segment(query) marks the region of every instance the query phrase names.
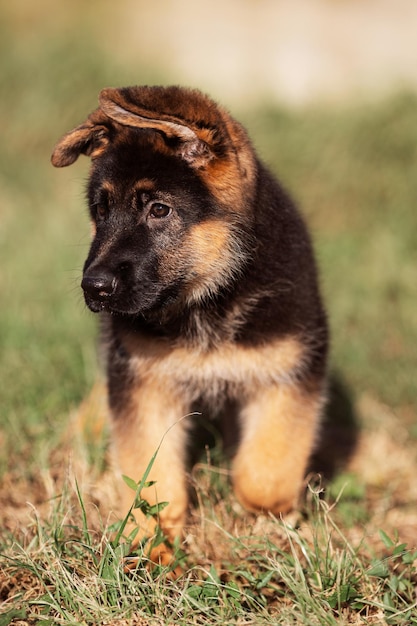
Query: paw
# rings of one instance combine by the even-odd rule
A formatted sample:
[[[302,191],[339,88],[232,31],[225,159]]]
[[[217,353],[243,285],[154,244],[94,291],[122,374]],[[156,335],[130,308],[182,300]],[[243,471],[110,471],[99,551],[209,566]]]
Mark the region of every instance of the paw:
[[[164,543],[162,543],[157,546],[150,549],[147,554],[145,548],[142,555],[129,555],[123,559],[123,568],[125,573],[133,572],[139,568],[145,567],[152,571],[158,567],[164,570],[164,573],[168,579],[173,580],[177,579],[183,573],[183,569],[178,563],[178,559],[175,555],[171,547]]]

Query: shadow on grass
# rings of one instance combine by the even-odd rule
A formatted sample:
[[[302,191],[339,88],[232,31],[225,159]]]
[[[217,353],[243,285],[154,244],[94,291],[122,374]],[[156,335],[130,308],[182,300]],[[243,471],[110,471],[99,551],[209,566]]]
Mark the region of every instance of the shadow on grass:
[[[326,482],[332,480],[337,473],[344,470],[355,451],[358,439],[359,427],[351,392],[339,373],[334,372],[330,375],[329,386],[329,396],[322,425],[319,444],[310,461],[307,473],[320,474]],[[193,418],[193,435],[190,453],[190,465],[207,460],[208,449],[211,460],[216,464],[233,457],[236,451],[240,435],[240,429],[237,403],[230,403],[226,406],[221,415],[213,419],[206,419],[210,414],[210,410],[199,403],[195,408],[197,414]]]
[[[352,394],[342,377],[337,371],[330,374],[329,389],[329,397],[323,421],[319,445],[310,462],[310,472],[322,475],[326,481],[330,480],[348,464],[356,449],[359,432],[359,425],[357,416],[355,412]]]

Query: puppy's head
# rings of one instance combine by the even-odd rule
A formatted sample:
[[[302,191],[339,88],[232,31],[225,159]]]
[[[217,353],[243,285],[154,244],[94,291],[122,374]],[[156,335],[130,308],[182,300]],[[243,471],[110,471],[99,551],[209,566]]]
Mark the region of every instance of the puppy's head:
[[[52,156],[52,164],[58,167],[70,165],[82,154],[91,156],[92,165],[88,187],[88,197],[93,230],[91,249],[85,263],[82,284],[86,301],[91,310],[133,315],[170,310],[211,297],[231,284],[244,266],[248,252],[252,219],[252,205],[255,192],[256,162],[252,148],[243,128],[213,102],[199,92],[175,87],[134,87],[122,89],[104,89],[100,95],[100,106],[82,124],[65,135],[57,144]]]

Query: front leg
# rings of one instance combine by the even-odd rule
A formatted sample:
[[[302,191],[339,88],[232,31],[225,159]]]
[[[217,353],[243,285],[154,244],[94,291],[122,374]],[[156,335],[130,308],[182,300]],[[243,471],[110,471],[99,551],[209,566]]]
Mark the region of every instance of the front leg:
[[[169,502],[168,506],[159,512],[158,523],[170,541],[180,536],[184,524],[188,501],[185,471],[186,443],[186,420],[182,419],[187,413],[187,408],[176,393],[166,384],[154,379],[145,379],[131,388],[123,404],[114,408],[112,419],[112,437],[118,471],[139,483],[144,475],[152,457],[157,450],[157,454],[146,481],[155,481],[155,484],[142,490],[141,497],[152,505],[163,502]],[[137,508],[132,511],[134,519],[127,526],[124,534],[128,534],[137,527],[138,531],[134,541],[134,545],[146,538],[153,538],[156,522],[152,517],[147,517]],[[127,514],[134,500],[134,492],[121,479],[121,494],[120,513],[122,517]],[[150,555],[152,560],[164,563],[170,562],[172,555],[165,546],[158,546]]]
[[[242,504],[249,510],[268,510],[275,514],[286,513],[295,506],[300,492],[310,456],[315,444],[322,407],[322,393],[318,390],[308,390],[297,382],[259,389],[253,393],[241,412],[242,437],[233,464],[232,472],[235,492]]]

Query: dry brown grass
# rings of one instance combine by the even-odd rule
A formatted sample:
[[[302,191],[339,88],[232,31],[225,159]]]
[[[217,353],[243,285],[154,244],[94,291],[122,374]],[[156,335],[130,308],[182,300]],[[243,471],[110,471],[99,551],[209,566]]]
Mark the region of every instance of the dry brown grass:
[[[267,515],[256,516],[244,512],[229,490],[227,467],[215,467],[209,458],[195,466],[190,476],[190,482],[196,494],[182,546],[187,555],[185,575],[189,584],[202,585],[211,571],[215,571],[221,585],[238,585],[243,592],[253,592],[250,576],[259,583],[261,568],[271,577],[259,591],[265,604],[261,611],[274,619],[294,607],[294,595],[286,592],[286,582],[274,580],[265,567],[267,560],[271,563],[277,551],[288,554],[294,553],[302,561],[306,548],[326,553],[326,541],[333,541],[334,554],[349,550],[363,569],[356,565],[361,598],[370,602],[370,606],[357,611],[348,603],[338,611],[337,624],[386,624],[384,611],[379,607],[383,584],[379,578],[368,578],[363,574],[375,560],[388,562],[392,554],[379,531],[406,544],[410,551],[417,550],[417,513],[415,505],[417,493],[416,450],[390,410],[372,398],[363,396],[358,404],[362,417],[372,427],[361,432],[356,450],[345,470],[346,485],[337,482],[340,492],[336,498],[333,488],[322,502],[334,525],[320,530],[319,540],[314,510],[317,506],[309,488],[304,512],[294,512],[282,523]],[[18,610],[13,624],[34,624],[33,617],[40,611],[46,591],[54,592],[54,582],[46,577],[40,578],[35,569],[21,566],[24,553],[35,562],[43,557],[39,554],[50,540],[39,541],[40,528],[52,528],[60,515],[59,526],[69,528],[74,536],[79,536],[84,523],[75,480],[82,490],[89,535],[96,551],[103,555],[107,537],[105,527],[113,521],[112,506],[118,496],[111,463],[96,463],[91,455],[91,442],[105,441],[102,394],[98,388],[72,417],[61,445],[51,453],[49,469],[23,478],[19,469],[20,459],[16,459],[15,468],[5,474],[0,485],[0,523],[6,538],[3,550],[6,557],[0,570],[0,597],[6,609],[33,605],[30,621],[20,620]],[[163,624],[162,611],[157,611],[148,621],[141,612],[132,612],[127,620],[118,615],[103,624]],[[91,563],[72,565],[78,576],[91,578]],[[391,574],[398,575],[402,565],[395,562]],[[354,491],[357,482],[363,490],[358,498]],[[321,491],[316,479],[312,490]],[[235,621],[242,624],[269,622]]]

